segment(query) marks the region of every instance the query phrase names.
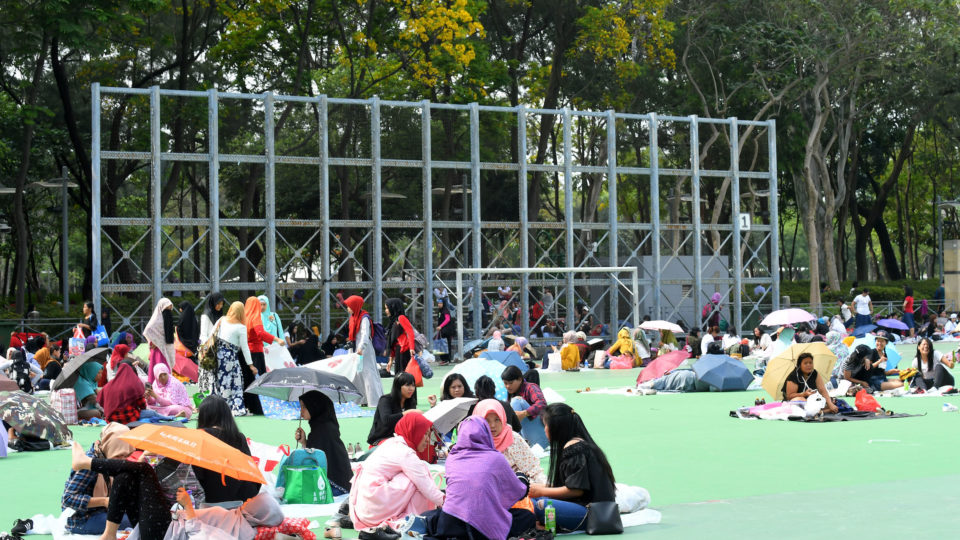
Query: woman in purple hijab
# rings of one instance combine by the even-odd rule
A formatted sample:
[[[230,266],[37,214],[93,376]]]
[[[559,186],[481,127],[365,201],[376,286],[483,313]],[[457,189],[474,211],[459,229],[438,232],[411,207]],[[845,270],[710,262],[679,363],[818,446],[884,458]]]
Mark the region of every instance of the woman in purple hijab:
[[[446,461],[446,498],[442,509],[426,513],[426,538],[459,538],[501,540],[518,535],[534,527],[536,522],[533,513],[525,509],[510,509],[513,505],[525,497],[528,489],[528,483],[526,479],[514,472],[503,455],[495,449],[489,426],[484,419],[477,417],[468,417],[459,425],[457,442]]]

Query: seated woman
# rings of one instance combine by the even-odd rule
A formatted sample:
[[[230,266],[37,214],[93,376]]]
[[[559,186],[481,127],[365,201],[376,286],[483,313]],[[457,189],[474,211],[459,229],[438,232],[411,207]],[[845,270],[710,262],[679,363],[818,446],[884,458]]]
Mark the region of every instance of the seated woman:
[[[107,520],[107,506],[109,502],[109,491],[104,477],[89,470],[72,471],[63,491],[61,505],[63,510],[72,509],[75,513],[67,518],[66,531],[73,534],[98,535],[104,533]],[[125,459],[135,450],[132,446],[118,438],[129,429],[121,424],[111,423],[102,430],[99,440],[92,445],[86,456],[90,458]],[[132,525],[125,515],[115,523],[125,528]]]
[[[7,372],[10,379],[17,383],[21,391],[28,393],[32,393],[36,388],[42,377],[43,372],[38,366],[26,359],[25,353],[21,350],[16,348],[9,348],[6,360],[0,359],[0,372]]]
[[[934,388],[938,388],[948,385],[952,387],[955,383],[954,378],[948,370],[954,368],[954,362],[951,357],[933,349],[932,341],[924,336],[918,345],[916,355],[911,365],[919,372],[912,378],[911,383],[917,388],[924,391]]]
[[[772,350],[772,341],[769,335],[758,327],[755,327],[753,333],[753,337],[750,341],[750,354],[756,356],[769,357]]]
[[[476,381],[474,385],[474,396],[480,401],[491,399],[499,402],[506,413],[506,422],[511,430],[518,433],[522,430],[522,425],[514,410],[508,403],[496,399],[496,386],[494,380],[487,376],[481,376]],[[476,403],[468,409],[468,416],[475,411]]]
[[[291,341],[288,348],[297,365],[303,365],[311,363],[322,358],[323,354],[319,345],[319,338],[312,332],[307,330],[302,323],[297,323],[290,328]]]
[[[416,408],[417,402],[417,391],[414,377],[408,373],[404,372],[399,374],[394,378],[391,393],[380,397],[367,441],[370,446],[376,446],[392,437],[397,424],[403,417],[412,413],[420,415],[420,411]]]
[[[433,424],[421,414],[405,414],[395,425],[395,436],[384,440],[357,469],[349,496],[349,516],[356,530],[374,527],[399,520],[409,515],[420,515],[443,504],[444,495],[434,482],[425,459],[431,446],[431,438],[435,432]]]
[[[799,401],[804,402],[813,394],[819,392],[826,400],[826,411],[836,413],[838,409],[827,391],[823,378],[814,368],[813,354],[805,352],[798,355],[796,368],[789,373],[783,387],[784,400],[789,401]]]
[[[576,333],[571,331],[563,333],[561,346],[559,350],[562,370],[569,370],[578,368],[582,359],[581,357],[580,350],[574,341],[576,338]],[[558,350],[554,345],[553,349],[556,353]]]
[[[493,332],[492,338],[488,341],[487,348],[488,351],[504,351],[505,346],[504,342],[502,338],[502,332],[498,330]]]
[[[80,445],[74,441],[72,448],[72,469],[77,472],[88,471],[109,477],[111,481],[107,502],[106,523],[101,539],[116,539],[119,526],[124,516],[128,518],[131,525],[139,526],[140,538],[144,540],[163,540],[171,520],[170,505],[163,491],[154,469],[147,463],[87,456]]]
[[[526,441],[517,433],[512,430],[506,419],[506,412],[500,401],[493,399],[485,399],[477,404],[472,413],[473,416],[485,419],[490,429],[495,448],[506,457],[507,461],[513,470],[524,475],[531,483],[546,484],[546,477],[539,459],[535,456]]]
[[[546,407],[543,412],[551,447],[549,485],[530,483],[529,496],[533,499],[536,517],[540,524],[544,524],[544,510],[549,502],[555,508],[558,531],[574,531],[585,530],[587,507],[590,503],[615,501],[615,479],[610,465],[604,453],[593,440],[578,414],[566,403],[555,403]]]
[[[528,342],[527,338],[521,336],[517,336],[513,344],[505,350],[512,352],[516,352],[522,359],[530,356],[529,352],[526,348],[529,342]]]
[[[535,521],[533,513],[526,509],[510,509],[527,494],[528,483],[520,479],[494,445],[494,440],[486,423],[481,418],[468,417],[460,424],[458,440],[446,461],[446,496],[442,508],[427,513],[424,517],[426,528],[425,538],[475,538],[504,539],[516,536],[534,527]]]
[[[170,375],[170,368],[165,363],[159,363],[154,366],[155,381],[152,389],[148,389],[146,393],[148,407],[162,415],[166,416],[190,418],[193,412],[193,404],[183,384],[178,380]]]
[[[103,409],[105,419],[109,422],[117,422],[126,424],[140,420],[142,415],[143,417],[158,415],[152,411],[147,410],[146,391],[144,384],[136,374],[129,363],[122,362],[114,378],[103,387],[97,400]]]
[[[38,383],[38,390],[50,390],[50,386],[60,374],[62,370],[62,361],[60,355],[60,347],[52,344],[47,347],[41,348],[33,357],[43,371],[40,381]]]
[[[475,397],[473,392],[469,388],[467,380],[460,373],[451,373],[444,379],[443,383],[441,399],[442,401],[464,397],[471,398]],[[431,408],[437,405],[437,399],[435,395],[430,395],[427,399]]]
[[[326,456],[327,464],[327,474],[334,496],[349,493],[353,474],[350,465],[350,460],[341,438],[339,425],[333,403],[329,397],[318,391],[309,391],[300,396],[301,414],[302,418],[308,421],[310,429],[308,436],[301,427],[296,429],[295,440],[306,448],[322,450]]]
[[[670,352],[678,350],[678,342],[673,332],[669,330],[660,330],[660,342],[658,350],[658,356]]]
[[[547,404],[540,387],[524,380],[521,370],[515,366],[508,366],[503,372],[501,376],[511,401],[510,405],[516,412],[521,422],[521,432],[526,440],[532,445],[539,445],[543,448],[547,447],[548,441],[544,431],[544,425],[539,415]]]
[[[634,342],[630,334],[630,330],[625,327],[618,332],[617,339],[607,351],[607,353],[610,357],[608,361],[618,360],[622,361],[626,360],[630,362],[632,368],[640,365],[636,363],[637,359],[637,355],[634,346]]]
[[[197,429],[201,429],[234,448],[248,455],[251,454],[246,438],[239,430],[229,405],[224,399],[216,395],[209,395],[198,406]],[[237,480],[203,468],[194,466],[193,471],[204,491],[206,504],[240,503],[257,495],[261,487],[260,483]]]
[[[104,412],[98,402],[97,389],[97,384],[96,380],[98,375],[104,366],[98,362],[93,362],[88,362],[79,368],[77,381],[74,385],[75,394],[79,405],[78,412],[78,419],[83,420],[94,418],[103,418]]]
[[[879,354],[876,349],[871,349],[866,345],[858,345],[848,357],[843,369],[843,378],[854,384],[858,384],[869,391],[882,391],[902,387],[903,381],[891,381],[887,379],[885,369],[886,357]],[[885,348],[885,340],[878,338],[878,344],[884,342]]]

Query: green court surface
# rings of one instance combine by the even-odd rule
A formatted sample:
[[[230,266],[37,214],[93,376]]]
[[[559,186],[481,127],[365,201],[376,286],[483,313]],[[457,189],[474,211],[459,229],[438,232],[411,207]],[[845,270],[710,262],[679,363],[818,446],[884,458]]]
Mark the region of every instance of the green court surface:
[[[578,393],[577,389],[632,386],[640,370],[625,371],[593,371],[542,374],[542,385],[558,392],[582,415],[589,430],[610,459],[618,482],[642,486],[651,492],[651,507],[662,512],[662,523],[628,529],[625,535],[648,538],[798,538],[819,535],[867,534],[875,538],[913,537],[950,538],[960,522],[949,517],[960,502],[956,449],[960,448],[960,413],[941,412],[943,402],[960,405],[960,396],[879,398],[884,407],[893,411],[925,415],[920,417],[821,424],[734,419],[728,412],[766,395],[762,391],[631,396]],[[0,531],[8,530],[12,521],[39,513],[60,514],[59,498],[69,470],[69,451],[15,454],[0,461],[3,496],[0,505]],[[256,441],[292,445],[297,422],[254,418],[238,418],[242,432]],[[340,420],[344,443],[365,442],[371,418]],[[451,368],[439,368],[419,393],[420,408],[426,408],[426,395],[438,393],[441,379]],[[97,438],[98,428],[73,427],[75,438],[86,446]],[[905,358],[913,357],[912,347],[901,347]],[[939,350],[951,348],[941,343]]]

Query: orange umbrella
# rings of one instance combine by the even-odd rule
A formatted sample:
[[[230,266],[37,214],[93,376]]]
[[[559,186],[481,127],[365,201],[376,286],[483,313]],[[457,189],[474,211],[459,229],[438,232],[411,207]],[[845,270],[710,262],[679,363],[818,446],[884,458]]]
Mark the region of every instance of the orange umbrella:
[[[261,473],[251,457],[232,447],[202,430],[151,424],[142,424],[119,437],[140,450],[152,452],[181,462],[210,470],[239,480],[266,483]]]

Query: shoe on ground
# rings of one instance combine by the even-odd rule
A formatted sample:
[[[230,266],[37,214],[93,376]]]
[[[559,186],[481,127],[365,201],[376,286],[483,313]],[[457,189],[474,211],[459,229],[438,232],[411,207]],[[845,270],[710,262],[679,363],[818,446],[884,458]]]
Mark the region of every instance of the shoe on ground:
[[[399,540],[401,536],[400,534],[388,526],[369,529],[364,529],[359,532],[358,538],[361,540]]]
[[[27,534],[28,532],[33,530],[33,522],[31,519],[21,520],[23,519],[18,519],[13,522],[13,527],[10,532],[14,537],[20,537]]]

